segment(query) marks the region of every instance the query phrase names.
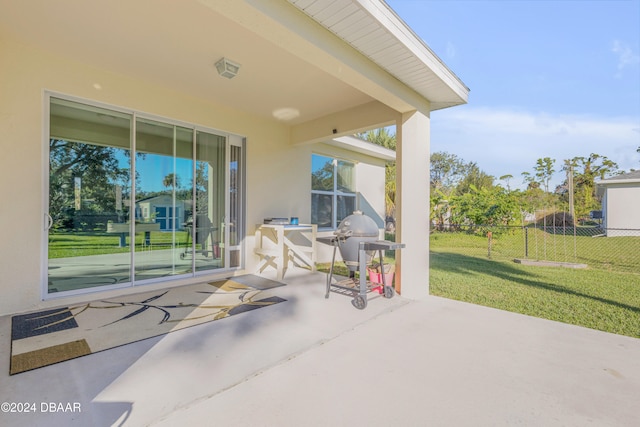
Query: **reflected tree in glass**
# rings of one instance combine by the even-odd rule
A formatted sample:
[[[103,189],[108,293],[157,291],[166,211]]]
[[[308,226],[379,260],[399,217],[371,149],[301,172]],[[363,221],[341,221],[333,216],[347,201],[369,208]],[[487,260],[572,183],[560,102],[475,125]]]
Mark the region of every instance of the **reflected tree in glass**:
[[[120,167],[121,159],[129,157],[129,150],[68,141],[60,139],[51,139],[49,146],[50,151],[49,162],[50,175],[49,180],[49,189],[50,201],[49,212],[53,220],[53,229],[72,229],[79,224],[74,224],[74,216],[80,212],[91,213],[110,213],[115,215],[117,210],[116,201],[127,197],[127,191],[130,175],[128,167]],[[115,195],[120,187],[120,194]]]
[[[333,191],[334,187],[334,172],[333,159],[320,156],[314,156],[314,160],[312,168],[312,190],[329,191]],[[319,167],[316,162],[316,161],[325,161]]]

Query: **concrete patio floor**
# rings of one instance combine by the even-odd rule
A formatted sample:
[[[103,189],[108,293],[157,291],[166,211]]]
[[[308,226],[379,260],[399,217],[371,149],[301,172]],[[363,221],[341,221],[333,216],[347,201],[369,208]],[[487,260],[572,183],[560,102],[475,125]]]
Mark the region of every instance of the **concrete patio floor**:
[[[259,426],[633,426],[640,425],[640,340],[435,297],[413,302],[400,297],[371,299],[365,311],[353,308],[348,297],[333,293],[327,301],[324,297],[324,274],[292,269],[285,278],[286,286],[265,292],[285,298],[287,302],[9,377],[10,316],[0,317],[0,402],[35,403],[36,413],[0,413],[0,426],[175,426],[194,425]],[[49,403],[79,405],[81,412],[51,412]]]

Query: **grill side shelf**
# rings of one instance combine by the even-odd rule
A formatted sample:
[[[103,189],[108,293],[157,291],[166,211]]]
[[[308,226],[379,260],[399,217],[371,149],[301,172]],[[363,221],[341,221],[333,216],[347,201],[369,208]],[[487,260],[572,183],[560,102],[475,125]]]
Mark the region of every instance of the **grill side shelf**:
[[[317,241],[321,243],[326,244],[330,246],[339,246],[340,242],[340,238],[336,236],[323,236],[321,237],[317,237],[316,240]]]
[[[384,240],[368,242],[363,242],[362,244],[365,250],[393,250],[405,248],[405,244],[401,243],[388,241]]]
[[[364,242],[362,243],[365,250],[393,250],[405,248],[405,244],[401,243],[388,241],[384,240],[378,240],[380,241]],[[339,246],[346,238],[335,236],[324,236],[322,237],[317,237],[316,240],[321,243],[326,244],[330,246]]]

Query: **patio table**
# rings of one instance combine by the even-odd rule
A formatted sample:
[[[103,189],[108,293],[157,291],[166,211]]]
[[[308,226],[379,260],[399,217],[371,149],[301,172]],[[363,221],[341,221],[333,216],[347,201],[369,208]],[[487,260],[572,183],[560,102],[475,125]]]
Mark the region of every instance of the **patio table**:
[[[261,262],[258,267],[258,271],[262,272],[268,267],[276,268],[278,280],[282,280],[287,269],[290,261],[297,265],[301,262],[315,271],[316,267],[316,246],[317,224],[286,225],[274,224],[261,224],[256,226],[256,246],[254,252],[261,257]]]

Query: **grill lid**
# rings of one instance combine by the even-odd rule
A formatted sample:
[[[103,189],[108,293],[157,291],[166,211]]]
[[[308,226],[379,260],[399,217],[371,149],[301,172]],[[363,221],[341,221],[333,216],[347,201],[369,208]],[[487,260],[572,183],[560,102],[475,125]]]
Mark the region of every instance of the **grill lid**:
[[[353,214],[343,219],[335,233],[337,236],[346,237],[378,237],[379,231],[377,225],[373,219],[365,215],[360,211],[354,211]]]

